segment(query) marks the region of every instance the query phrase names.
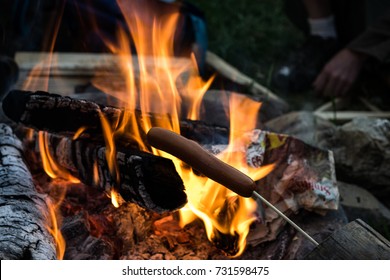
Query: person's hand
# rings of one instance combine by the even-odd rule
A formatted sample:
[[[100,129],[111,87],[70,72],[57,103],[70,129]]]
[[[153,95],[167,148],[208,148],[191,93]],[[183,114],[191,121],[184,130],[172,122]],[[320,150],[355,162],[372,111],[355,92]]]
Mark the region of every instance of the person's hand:
[[[336,54],[324,67],[320,73],[317,77],[313,84],[315,91],[322,95],[329,96],[342,96],[346,94],[350,89],[355,82],[357,78],[366,59],[366,55],[355,52],[345,48]]]

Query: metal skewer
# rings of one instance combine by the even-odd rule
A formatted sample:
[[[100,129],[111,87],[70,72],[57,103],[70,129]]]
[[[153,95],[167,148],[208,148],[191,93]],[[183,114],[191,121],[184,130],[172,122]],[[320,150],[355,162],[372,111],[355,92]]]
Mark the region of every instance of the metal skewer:
[[[284,214],[278,209],[258,193],[255,191],[253,191],[253,195],[258,198],[263,202],[269,207],[272,209],[280,216],[298,231],[302,234],[310,241],[315,245],[317,246],[320,244],[316,241],[307,233],[295,223]]]
[[[155,127],[150,129],[147,135],[148,142],[154,147],[169,153],[175,156],[202,173],[206,176],[222,185],[243,197],[250,197],[254,195],[272,209],[298,231],[304,235],[309,240],[318,247],[319,243],[315,241],[315,240],[302,229],[268,201],[255,191],[256,184],[250,177],[233,167],[225,163],[205,150],[198,144],[176,133],[162,128]]]

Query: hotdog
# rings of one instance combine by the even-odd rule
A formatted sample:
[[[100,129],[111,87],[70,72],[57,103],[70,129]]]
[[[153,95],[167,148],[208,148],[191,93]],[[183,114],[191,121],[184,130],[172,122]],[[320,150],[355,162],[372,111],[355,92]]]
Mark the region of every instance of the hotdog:
[[[147,135],[147,140],[151,146],[168,153],[178,158],[209,178],[217,182],[243,197],[251,197],[256,187],[255,182],[249,177],[235,168],[225,163],[204,149],[197,143],[169,130],[157,127],[155,127],[150,129]]]

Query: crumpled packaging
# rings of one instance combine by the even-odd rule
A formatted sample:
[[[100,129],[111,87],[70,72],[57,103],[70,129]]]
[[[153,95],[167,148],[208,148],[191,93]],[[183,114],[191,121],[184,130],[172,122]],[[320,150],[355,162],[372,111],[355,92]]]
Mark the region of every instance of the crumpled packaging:
[[[247,161],[248,165],[255,167],[273,163],[275,166],[274,170],[264,178],[258,181],[256,191],[260,194],[281,211],[288,216],[299,211],[301,209],[318,212],[320,214],[324,214],[329,210],[337,210],[339,202],[339,192],[336,179],[333,154],[331,151],[321,149],[311,146],[296,138],[286,135],[278,134],[260,130],[255,130],[245,136],[249,139],[246,149]],[[247,239],[248,243],[254,245],[267,241],[275,239],[277,235],[282,229],[285,222],[275,211],[263,205],[261,201],[258,201],[259,207],[259,217],[262,217],[254,226]],[[260,212],[264,211],[263,217]]]
[[[324,214],[329,210],[337,210],[339,202],[339,193],[336,180],[333,153],[327,150],[323,150],[309,145],[298,139],[290,136],[256,129],[244,135],[243,139],[239,142],[241,147],[234,147],[234,150],[245,152],[247,165],[256,168],[269,164],[275,164],[274,170],[265,177],[256,182],[257,186],[256,191],[286,215],[291,216],[301,209]],[[251,230],[247,238],[247,243],[255,246],[266,241],[274,240],[286,222],[274,211],[258,200],[258,220],[252,225]],[[225,149],[227,145],[214,145],[208,148],[213,154],[218,154]]]

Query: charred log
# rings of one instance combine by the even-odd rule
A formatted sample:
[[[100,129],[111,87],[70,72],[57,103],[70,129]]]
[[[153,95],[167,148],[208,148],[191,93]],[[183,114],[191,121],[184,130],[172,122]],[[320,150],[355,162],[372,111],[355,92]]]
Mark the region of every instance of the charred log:
[[[168,159],[160,157],[141,151],[118,147],[115,156],[117,164],[118,175],[114,174],[110,169],[106,156],[107,149],[104,144],[100,144],[84,139],[80,139],[74,140],[68,137],[47,133],[40,132],[43,136],[46,146],[53,160],[62,168],[87,185],[96,187],[108,193],[113,188],[120,194],[125,201],[137,203],[141,207],[160,213],[175,210],[181,207],[188,201],[184,189],[183,182],[178,174],[172,161]],[[37,153],[39,149],[38,133],[34,133],[34,138],[32,142],[36,145],[34,149]]]
[[[142,127],[141,123],[143,118],[147,117],[150,118],[153,126],[158,126],[162,119],[167,119],[167,116],[156,114],[147,114],[137,110],[130,112],[122,108],[111,106],[102,105],[91,101],[72,98],[40,91],[33,92],[17,90],[13,90],[3,99],[3,109],[5,114],[14,121],[35,129],[47,131],[53,133],[60,133],[66,136],[72,136],[82,127],[85,129],[80,137],[96,141],[102,140],[101,115],[111,124],[116,124],[122,120],[126,114],[133,114],[135,119],[138,123],[138,127]],[[182,120],[180,126],[182,135],[201,144],[227,144],[228,136],[228,128],[210,125],[200,121]],[[115,140],[123,146],[137,146],[133,139],[126,138]],[[144,143],[146,143],[146,131],[140,131]],[[129,127],[133,124],[126,124],[129,126],[127,131],[133,131],[135,127]]]
[[[21,154],[22,146],[21,142],[13,135],[11,128],[4,124],[0,124],[0,259],[56,259],[56,249],[53,237],[49,234],[48,227],[50,223],[48,209],[45,198],[36,191],[31,174],[25,164]]]
[[[207,148],[208,145],[223,144],[227,145],[229,137],[229,130],[228,128],[215,125],[211,125],[201,121],[184,120],[180,122],[180,134],[187,138],[192,140]]]
[[[101,129],[100,114],[104,116],[109,123],[117,123],[123,116],[123,110],[113,107],[103,106],[91,101],[79,100],[55,94],[50,94],[41,91],[33,92],[17,90],[13,90],[3,99],[3,109],[5,114],[11,119],[17,122],[38,130],[42,130],[54,133],[61,133],[67,135],[72,135],[82,127],[86,128],[84,136],[89,134],[87,133],[102,135]]]

